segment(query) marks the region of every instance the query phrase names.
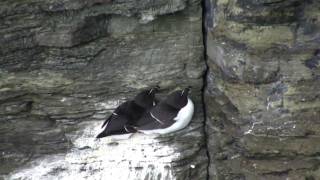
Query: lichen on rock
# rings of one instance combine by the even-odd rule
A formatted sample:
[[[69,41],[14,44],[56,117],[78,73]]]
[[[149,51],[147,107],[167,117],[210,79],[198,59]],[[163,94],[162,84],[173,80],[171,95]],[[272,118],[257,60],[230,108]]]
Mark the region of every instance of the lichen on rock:
[[[318,1],[306,1],[284,0],[280,1],[268,0],[263,1],[251,0],[207,0],[206,4],[213,15],[206,15],[206,24],[211,26],[207,26],[207,61],[209,69],[205,94],[207,134],[210,162],[209,173],[211,179],[319,179],[319,162],[318,129],[320,108],[319,89],[319,69],[314,65],[317,60],[317,54],[320,43],[318,36],[318,22],[320,5]]]

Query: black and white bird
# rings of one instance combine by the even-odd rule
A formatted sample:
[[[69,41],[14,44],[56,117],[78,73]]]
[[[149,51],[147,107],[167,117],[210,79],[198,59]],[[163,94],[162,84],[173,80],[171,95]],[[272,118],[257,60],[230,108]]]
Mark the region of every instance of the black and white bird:
[[[142,116],[145,112],[149,111],[152,107],[156,105],[155,93],[158,91],[159,87],[158,86],[141,92],[132,100],[127,101],[123,103],[115,109],[113,113],[106,119],[102,126],[102,129],[104,126],[104,130],[95,138],[102,138],[108,136],[114,135],[118,135],[132,133],[136,132],[136,129],[135,129],[131,127],[135,127],[137,122]]]
[[[145,134],[166,134],[180,130],[184,128],[188,125],[192,118],[194,111],[194,105],[192,101],[188,96],[190,88],[186,88],[183,90],[175,91],[169,95],[162,101],[151,109],[149,112],[145,113],[137,123],[137,128],[136,126],[137,131],[141,132]]]

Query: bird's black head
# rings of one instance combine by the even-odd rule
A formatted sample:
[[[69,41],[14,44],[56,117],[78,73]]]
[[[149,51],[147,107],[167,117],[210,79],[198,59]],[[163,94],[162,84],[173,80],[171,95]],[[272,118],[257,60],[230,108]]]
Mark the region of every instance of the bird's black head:
[[[190,87],[184,89],[183,90],[179,90],[174,92],[169,95],[168,96],[165,100],[166,104],[167,104],[177,109],[180,109],[184,107],[188,102],[188,96],[190,91]]]
[[[134,102],[140,106],[146,109],[153,107],[153,106],[155,102],[155,94],[160,88],[161,87],[157,86],[150,89],[145,90],[141,92],[134,98]]]

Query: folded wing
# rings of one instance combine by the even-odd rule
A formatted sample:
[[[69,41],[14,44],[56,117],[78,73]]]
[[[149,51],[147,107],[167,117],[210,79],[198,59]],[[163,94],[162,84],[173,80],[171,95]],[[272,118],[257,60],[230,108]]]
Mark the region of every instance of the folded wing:
[[[146,112],[139,120],[136,125],[135,124],[137,130],[148,130],[161,129],[166,128],[170,126],[177,121],[174,120],[179,110],[173,108],[165,104],[161,103],[160,103],[149,111],[150,112]]]

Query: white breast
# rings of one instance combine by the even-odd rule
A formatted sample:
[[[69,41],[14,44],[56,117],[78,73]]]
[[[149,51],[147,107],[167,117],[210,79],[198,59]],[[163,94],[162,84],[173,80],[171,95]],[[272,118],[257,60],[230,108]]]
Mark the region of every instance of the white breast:
[[[188,100],[187,105],[182,108],[174,119],[176,121],[174,124],[167,128],[163,129],[158,129],[152,130],[140,131],[146,134],[165,134],[173,132],[180,130],[184,128],[188,125],[192,118],[194,111],[194,105],[192,101],[188,97]]]

